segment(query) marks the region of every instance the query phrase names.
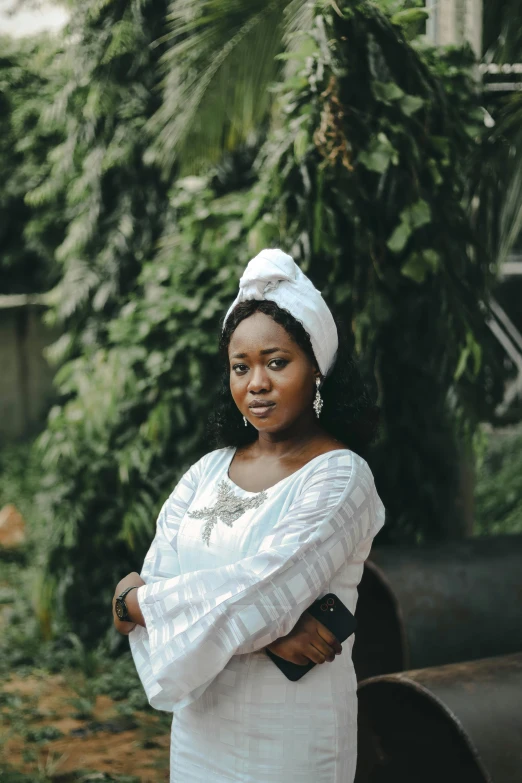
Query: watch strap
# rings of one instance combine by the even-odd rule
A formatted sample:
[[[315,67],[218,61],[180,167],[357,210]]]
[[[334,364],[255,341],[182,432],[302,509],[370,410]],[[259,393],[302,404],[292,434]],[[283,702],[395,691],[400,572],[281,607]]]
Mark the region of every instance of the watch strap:
[[[124,590],[122,592],[118,597],[120,600],[123,600],[126,595],[133,589],[137,589],[138,585],[133,585],[128,587]]]
[[[133,585],[128,587],[118,596],[116,600],[123,604],[124,610],[124,617],[120,619],[124,621],[129,621],[129,615],[127,606],[125,600],[125,596],[133,589],[137,589],[139,585]]]

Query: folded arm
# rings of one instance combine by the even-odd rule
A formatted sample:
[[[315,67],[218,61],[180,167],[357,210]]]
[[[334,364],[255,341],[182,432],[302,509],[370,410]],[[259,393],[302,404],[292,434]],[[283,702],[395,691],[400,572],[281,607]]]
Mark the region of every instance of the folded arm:
[[[376,493],[371,474],[365,462],[356,456],[333,454],[323,461],[305,483],[299,496],[263,541],[257,553],[230,565],[150,580],[136,592],[147,629],[136,627],[129,637],[137,668],[152,706],[169,711],[179,709],[198,698],[233,656],[259,650],[290,632],[307,607],[328,589],[329,582],[363,539],[374,536],[385,518],[382,505]],[[164,551],[166,540],[158,524],[157,551]],[[157,554],[148,554],[148,564],[161,561]]]

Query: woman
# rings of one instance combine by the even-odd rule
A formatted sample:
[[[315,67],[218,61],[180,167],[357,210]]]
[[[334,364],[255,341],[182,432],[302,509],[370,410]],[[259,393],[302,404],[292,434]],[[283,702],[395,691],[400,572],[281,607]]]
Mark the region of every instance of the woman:
[[[289,256],[278,250],[265,250],[249,263],[241,279],[239,294],[225,317],[221,345],[227,368],[227,383],[213,421],[218,436],[226,445],[205,455],[186,472],[160,511],[155,538],[145,559],[142,574],[130,574],[117,585],[114,599],[126,590],[126,623],[115,617],[116,628],[129,636],[135,664],[152,707],[173,713],[171,741],[171,782],[193,783],[351,783],[355,774],[357,725],[356,680],[351,657],[353,635],[342,645],[305,609],[327,592],[334,592],[351,611],[355,610],[358,583],[374,537],[384,523],[384,510],[367,463],[352,449],[370,406],[352,362],[342,356],[335,322],[321,295]],[[267,647],[277,655],[298,664],[319,663],[296,682],[289,681],[263,650]]]

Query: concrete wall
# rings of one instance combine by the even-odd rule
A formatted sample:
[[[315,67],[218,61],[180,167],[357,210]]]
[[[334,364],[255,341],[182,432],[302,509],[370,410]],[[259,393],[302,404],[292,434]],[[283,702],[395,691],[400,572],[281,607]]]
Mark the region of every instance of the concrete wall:
[[[43,324],[43,315],[46,309],[40,304],[30,303],[22,297],[1,297],[0,306],[0,441],[16,439],[28,435],[39,427],[44,420],[53,397],[52,382],[53,372],[44,359],[43,352],[44,348],[55,340],[57,336]]]
[[[483,0],[426,0],[425,6],[430,13],[430,17],[427,23],[426,32],[428,38],[432,43],[443,45],[462,44],[465,40],[470,43],[479,58],[482,53],[482,38]]]

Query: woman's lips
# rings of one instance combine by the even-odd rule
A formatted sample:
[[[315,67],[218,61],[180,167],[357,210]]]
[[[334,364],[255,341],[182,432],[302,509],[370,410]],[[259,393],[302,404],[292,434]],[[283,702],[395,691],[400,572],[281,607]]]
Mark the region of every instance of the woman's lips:
[[[250,412],[254,415],[258,417],[263,417],[270,413],[276,406],[274,404],[261,407],[255,407],[249,408]]]

